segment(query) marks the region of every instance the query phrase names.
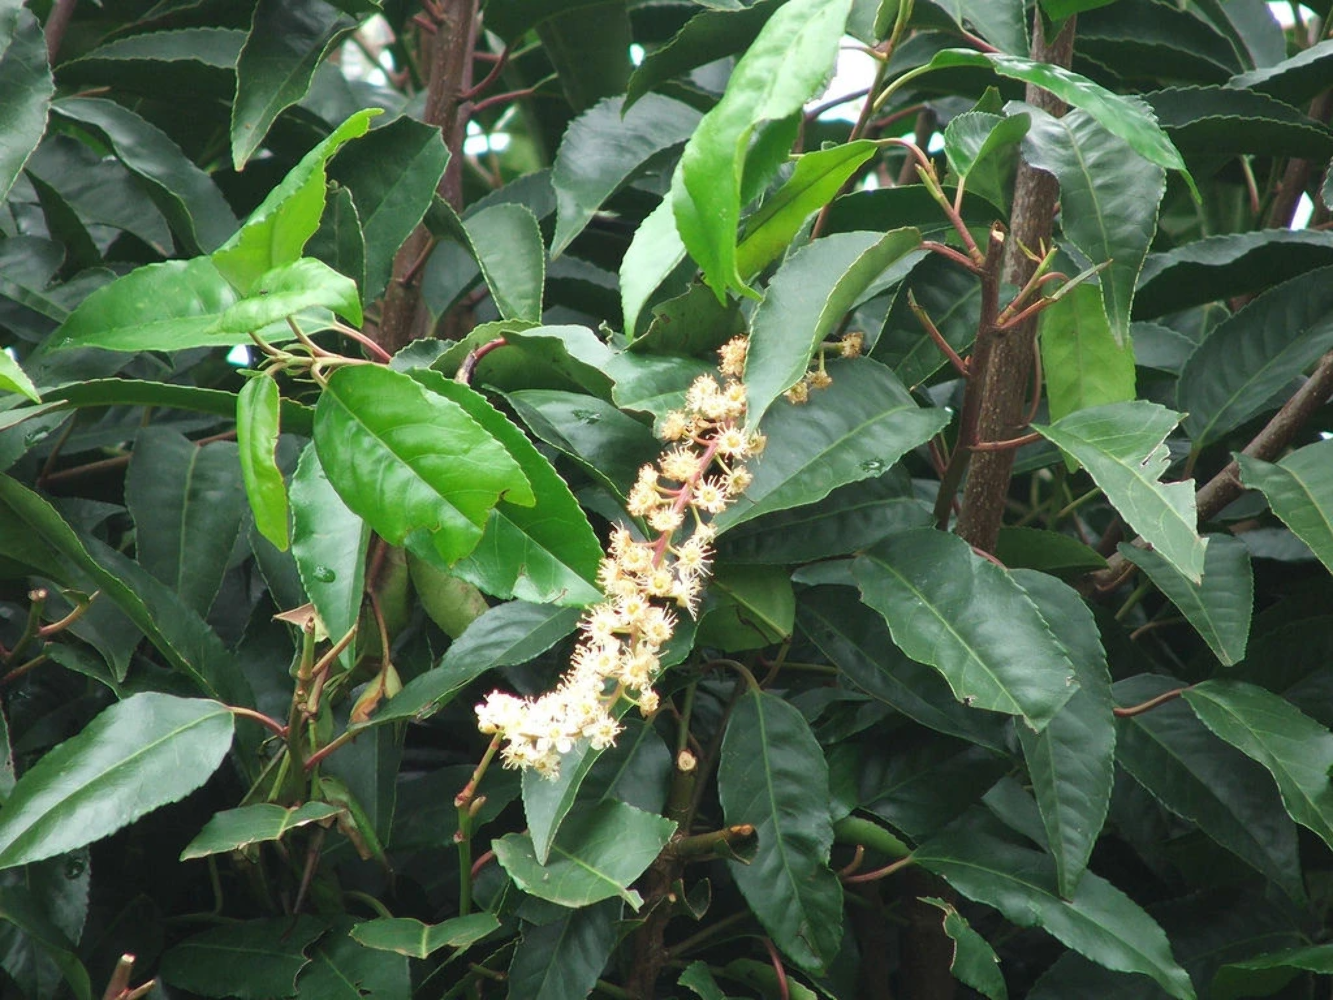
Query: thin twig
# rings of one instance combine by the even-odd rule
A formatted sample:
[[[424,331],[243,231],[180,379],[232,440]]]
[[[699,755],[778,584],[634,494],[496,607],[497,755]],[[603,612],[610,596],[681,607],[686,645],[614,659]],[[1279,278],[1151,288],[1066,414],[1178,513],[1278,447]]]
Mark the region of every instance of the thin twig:
[[[1123,708],[1115,707],[1112,713],[1119,718],[1130,718],[1142,714],[1177,698],[1193,688],[1193,684],[1169,691],[1146,701],[1138,705]]]

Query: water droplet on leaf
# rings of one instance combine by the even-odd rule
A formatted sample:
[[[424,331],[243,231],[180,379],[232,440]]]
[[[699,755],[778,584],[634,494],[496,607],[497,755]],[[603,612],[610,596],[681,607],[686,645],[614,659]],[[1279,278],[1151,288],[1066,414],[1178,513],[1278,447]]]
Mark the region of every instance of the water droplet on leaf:
[[[322,583],[331,583],[335,581],[337,577],[336,572],[330,568],[322,565],[317,565],[313,570],[313,575],[316,580]]]

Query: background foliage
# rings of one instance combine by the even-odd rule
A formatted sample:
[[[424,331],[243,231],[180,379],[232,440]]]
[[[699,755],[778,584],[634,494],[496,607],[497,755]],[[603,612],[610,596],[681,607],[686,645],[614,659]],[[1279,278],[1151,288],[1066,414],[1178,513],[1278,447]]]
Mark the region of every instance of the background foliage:
[[[6,997],[576,998],[581,997],[1312,997],[1327,989],[1333,834],[1333,528],[1333,262],[1329,3],[1308,3],[1285,30],[1259,0],[486,0],[136,0],[107,4],[0,2],[0,825],[0,961]],[[748,491],[717,518],[712,587],[663,652],[662,707],[601,753],[577,743],[554,782],[494,766],[472,708],[492,688],[536,696],[563,671],[610,526],[626,523],[629,487],[661,447],[652,430],[736,334],[749,333],[748,420],[768,437]],[[873,56],[869,98],[817,103],[842,47]]]

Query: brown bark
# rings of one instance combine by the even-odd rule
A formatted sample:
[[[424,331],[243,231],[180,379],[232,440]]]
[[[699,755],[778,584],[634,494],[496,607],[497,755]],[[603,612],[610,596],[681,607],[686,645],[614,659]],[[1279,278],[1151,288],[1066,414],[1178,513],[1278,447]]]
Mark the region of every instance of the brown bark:
[[[972,360],[972,376],[967,395],[976,395],[975,442],[1011,439],[1021,427],[1026,396],[1029,390],[1035,343],[1036,321],[1034,317],[1009,330],[981,329]],[[1023,247],[1035,252],[1050,239],[1059,189],[1053,176],[1021,163],[1015,180],[1015,194],[1002,274],[1005,281],[1021,289],[1031,277],[1036,265],[1023,251]],[[971,459],[957,532],[972,545],[989,553],[994,550],[1012,474],[1015,450],[979,451]],[[1071,63],[1075,21],[1071,17],[1050,43],[1044,37],[1040,11],[1034,17],[1032,59],[1066,67]],[[1050,93],[1029,84],[1026,95],[1027,102],[1053,115],[1062,115],[1067,107]]]

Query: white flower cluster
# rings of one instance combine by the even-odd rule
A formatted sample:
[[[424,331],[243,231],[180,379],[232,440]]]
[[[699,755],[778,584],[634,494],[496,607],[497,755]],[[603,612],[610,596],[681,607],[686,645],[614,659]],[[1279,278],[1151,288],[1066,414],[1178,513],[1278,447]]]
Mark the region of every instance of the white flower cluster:
[[[640,542],[625,527],[615,527],[598,574],[605,598],[585,611],[580,623],[581,636],[567,673],[555,689],[533,700],[493,691],[476,709],[480,731],[503,736],[502,760],[509,767],[532,768],[551,780],[559,775],[560,759],[581,738],[599,749],[612,745],[621,728],[612,712],[623,697],[647,716],[658,708],[658,693],[651,687],[661,668],[659,653],[674,633],[676,618],[670,604],[695,614],[712,558],[713,529],[707,517],[718,514],[748,486],[752,477],[741,463],[762,449],[763,437],[740,428],[745,411],[745,389],[737,380],[744,369],[747,340],[738,337],[720,349],[722,382],[711,376],[701,377],[688,389],[685,408],[666,414],[660,431],[669,444],[656,465],[644,465],[628,497],[628,513],[642,519],[655,534]]]

